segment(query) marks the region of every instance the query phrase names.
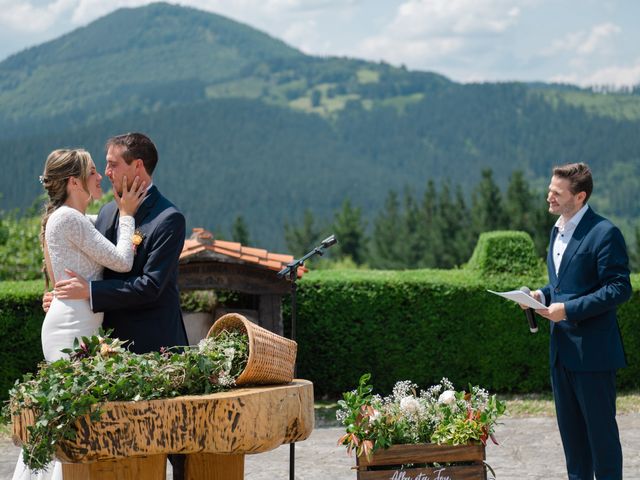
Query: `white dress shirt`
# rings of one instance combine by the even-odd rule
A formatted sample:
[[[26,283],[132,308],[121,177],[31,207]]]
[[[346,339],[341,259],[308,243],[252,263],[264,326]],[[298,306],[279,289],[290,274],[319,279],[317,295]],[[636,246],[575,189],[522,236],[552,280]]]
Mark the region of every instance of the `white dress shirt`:
[[[590,206],[585,205],[566,222],[562,216],[559,217],[554,226],[558,231],[556,235],[552,249],[553,261],[556,274],[558,274],[564,253],[579,223],[582,219]],[[546,304],[546,300],[545,296],[541,290],[538,291],[541,297],[541,301]]]

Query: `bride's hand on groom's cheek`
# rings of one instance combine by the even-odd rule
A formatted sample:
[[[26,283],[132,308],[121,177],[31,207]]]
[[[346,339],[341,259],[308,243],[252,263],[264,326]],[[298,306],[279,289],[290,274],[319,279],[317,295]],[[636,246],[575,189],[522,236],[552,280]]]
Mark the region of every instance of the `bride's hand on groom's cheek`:
[[[60,299],[89,299],[89,285],[86,279],[69,269],[65,269],[65,273],[71,277],[70,279],[60,281],[55,284],[54,295]]]

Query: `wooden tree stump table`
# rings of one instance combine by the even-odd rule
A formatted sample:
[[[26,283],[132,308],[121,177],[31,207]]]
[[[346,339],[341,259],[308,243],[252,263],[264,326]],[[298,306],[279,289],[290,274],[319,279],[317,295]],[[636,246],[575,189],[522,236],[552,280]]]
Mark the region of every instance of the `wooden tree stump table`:
[[[244,455],[269,451],[283,444],[301,441],[308,438],[314,427],[313,386],[309,381],[297,379],[285,385],[235,389],[227,392],[201,396],[187,396],[161,400],[130,402],[112,402],[102,405],[103,414],[97,423],[84,418],[77,423],[77,436],[75,440],[62,442],[58,447],[56,455],[63,463],[63,480],[165,480],[167,453],[186,454],[185,475],[186,480],[238,480],[244,478]],[[27,435],[26,427],[34,423],[34,416],[26,412],[14,419],[13,434],[16,444],[22,443]]]

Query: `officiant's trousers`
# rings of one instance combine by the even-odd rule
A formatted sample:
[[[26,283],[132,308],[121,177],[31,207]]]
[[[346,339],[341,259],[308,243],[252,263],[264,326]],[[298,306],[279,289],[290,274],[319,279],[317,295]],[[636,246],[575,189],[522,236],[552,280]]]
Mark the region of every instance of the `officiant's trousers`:
[[[558,424],[561,436],[570,480],[592,480],[595,472],[596,480],[622,480],[622,453],[616,417],[616,401],[615,371],[589,372],[574,372],[567,369],[557,360],[555,365],[551,368],[551,377]]]

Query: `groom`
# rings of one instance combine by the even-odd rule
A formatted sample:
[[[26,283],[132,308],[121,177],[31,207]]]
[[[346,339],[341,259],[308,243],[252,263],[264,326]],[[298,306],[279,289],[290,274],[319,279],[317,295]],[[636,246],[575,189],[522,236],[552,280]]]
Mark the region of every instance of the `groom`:
[[[188,345],[187,337],[182,319],[177,281],[178,261],[185,240],[185,218],[172,203],[162,196],[153,182],[152,176],[158,160],[157,148],[148,137],[140,133],[128,133],[107,140],[106,173],[114,188],[121,185],[125,176],[130,187],[136,177],[148,185],[147,195],[135,215],[136,234],[132,240],[132,246],[136,251],[131,272],[120,273],[105,269],[103,280],[89,282],[71,272],[73,278],[56,283],[55,293],[59,298],[89,299],[93,312],[104,312],[103,326],[105,330],[112,329],[115,337],[132,342],[131,350],[136,353],[144,353],[175,345]],[[96,228],[113,243],[117,242],[118,209],[113,200],[101,209],[96,222]]]
[[[103,328],[113,330],[113,337],[131,341],[130,349],[136,353],[157,351],[164,347],[187,345],[188,341],[182,318],[177,280],[178,262],[185,238],[185,218],[171,202],[162,196],[153,182],[152,176],[158,160],[157,148],[148,137],[140,133],[129,133],[111,138],[107,141],[106,169],[105,173],[115,188],[122,185],[122,179],[126,177],[129,189],[137,176],[149,186],[145,198],[135,215],[136,229],[131,247],[136,251],[131,272],[120,273],[105,269],[104,279],[90,282],[70,271],[66,272],[73,277],[56,283],[55,293],[59,298],[89,299],[93,312],[104,312]],[[112,201],[101,209],[96,222],[96,228],[107,238],[116,244],[119,212],[116,203]],[[184,457],[171,455],[170,459],[173,465],[175,479],[181,479]],[[46,299],[44,305],[48,307]]]

